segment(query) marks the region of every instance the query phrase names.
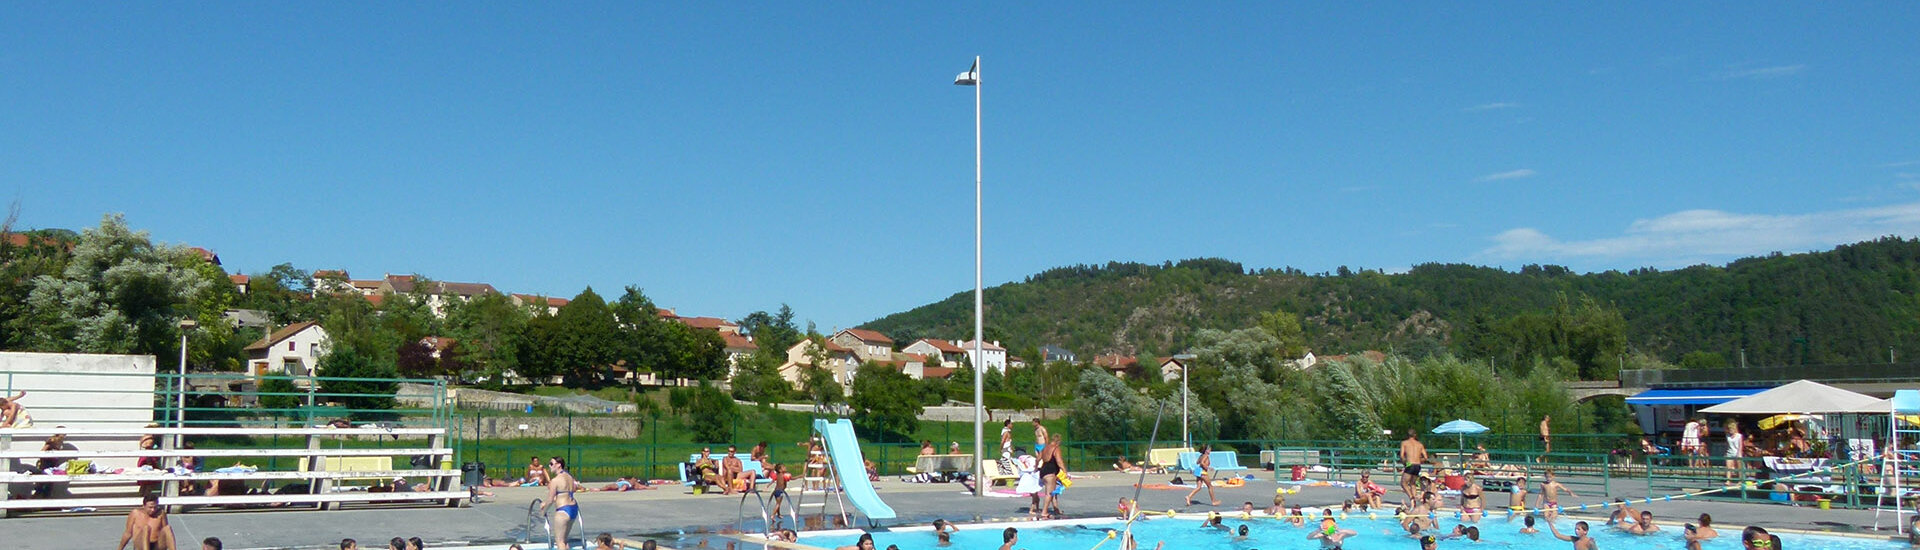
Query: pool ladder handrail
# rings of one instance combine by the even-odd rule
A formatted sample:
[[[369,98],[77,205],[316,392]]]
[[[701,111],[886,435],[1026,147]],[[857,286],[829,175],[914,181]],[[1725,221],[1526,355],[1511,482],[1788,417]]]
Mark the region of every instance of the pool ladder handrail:
[[[528,522],[522,533],[520,543],[528,543],[531,535],[531,528],[537,519],[548,535],[550,550],[558,548],[572,548],[568,541],[554,541],[550,518],[545,514],[546,508],[542,499],[536,498],[530,502],[528,512]],[[582,548],[586,547],[586,529],[583,517],[575,516],[573,520],[574,531],[582,532]]]

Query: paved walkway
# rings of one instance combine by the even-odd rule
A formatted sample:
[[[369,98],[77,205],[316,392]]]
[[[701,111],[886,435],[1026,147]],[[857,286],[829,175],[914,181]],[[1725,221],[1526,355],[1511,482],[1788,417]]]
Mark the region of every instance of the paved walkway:
[[[460,542],[510,542],[519,539],[530,500],[545,497],[545,489],[496,489],[497,497],[469,508],[366,508],[335,511],[196,511],[171,517],[183,549],[193,550],[202,537],[219,536],[230,549],[266,548],[333,549],[342,538],[356,538],[364,547],[381,548],[390,537],[421,537],[432,549]],[[608,532],[636,540],[653,536],[669,546],[693,546],[706,535],[734,525],[740,513],[740,499],[715,495],[694,495],[675,485],[656,490],[622,493],[581,493],[578,497],[591,533]],[[1820,530],[1860,530],[1874,523],[1873,511],[1822,510],[1782,505],[1679,501],[1637,506],[1653,511],[1662,521],[1677,524],[1703,512],[1712,513],[1717,525]],[[906,484],[890,478],[878,484],[883,497],[902,517],[892,524],[926,523],[938,517],[962,522],[1025,518],[1026,498],[968,497],[958,484]],[[98,548],[116,542],[124,520],[121,515],[49,516],[0,519],[0,547],[28,549]],[[1112,517],[1119,498],[1133,496],[1135,476],[1101,471],[1094,479],[1078,479],[1063,501],[1066,513],[1081,517]],[[1218,489],[1222,507],[1183,505],[1184,490],[1143,490],[1141,498],[1144,510],[1231,511],[1250,500],[1257,508],[1269,504],[1278,484],[1257,480],[1244,487]],[[1287,500],[1304,506],[1338,505],[1352,490],[1310,486]],[[1582,498],[1563,498],[1563,505],[1596,504],[1609,500],[1575,484]],[[1635,492],[1616,485],[1614,497],[1645,497]],[[1505,494],[1489,493],[1490,501],[1504,504]],[[1171,476],[1151,475],[1148,483],[1163,483]],[[750,499],[748,516],[757,516],[757,508]]]

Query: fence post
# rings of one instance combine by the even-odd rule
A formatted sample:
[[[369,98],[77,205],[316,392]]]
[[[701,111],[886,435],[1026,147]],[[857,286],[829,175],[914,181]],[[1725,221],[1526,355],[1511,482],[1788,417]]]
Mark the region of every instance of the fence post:
[[[648,468],[650,477],[661,477],[657,475],[658,462],[657,457],[659,416],[657,412],[652,412],[649,414],[651,421],[652,440],[648,447]]]

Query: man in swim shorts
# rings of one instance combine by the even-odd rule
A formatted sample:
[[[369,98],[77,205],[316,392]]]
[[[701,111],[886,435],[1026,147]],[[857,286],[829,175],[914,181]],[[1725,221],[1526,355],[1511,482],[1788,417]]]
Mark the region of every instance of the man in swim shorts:
[[[1509,507],[1510,511],[1517,513],[1523,512],[1527,509],[1526,504],[1526,499],[1528,492],[1527,485],[1527,479],[1523,476],[1516,479],[1511,488],[1511,497]]]
[[[1540,507],[1547,520],[1551,521],[1557,517],[1559,505],[1558,499],[1560,491],[1566,491],[1568,495],[1578,497],[1579,495],[1557,481],[1556,475],[1551,469],[1545,473],[1545,479],[1541,487],[1541,500]]]
[[[1407,438],[1400,443],[1399,459],[1404,467],[1401,486],[1409,501],[1415,497],[1416,489],[1419,485],[1422,466],[1428,459],[1426,447],[1417,438],[1415,430],[1408,429]]]
[[[141,506],[129,512],[117,550],[125,550],[131,541],[134,550],[176,550],[174,533],[167,519],[166,511],[157,504],[158,495],[148,494],[143,499]]]

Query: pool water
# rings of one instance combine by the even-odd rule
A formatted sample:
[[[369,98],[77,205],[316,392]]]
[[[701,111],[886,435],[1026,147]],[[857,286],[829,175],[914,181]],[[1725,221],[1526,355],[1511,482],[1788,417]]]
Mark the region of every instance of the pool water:
[[[1160,518],[1136,523],[1132,530],[1141,550],[1149,550],[1164,540],[1167,550],[1319,550],[1321,541],[1305,538],[1315,522],[1301,528],[1267,518],[1243,520],[1230,516],[1222,522],[1232,530],[1245,523],[1249,528],[1249,540],[1237,541],[1228,532],[1203,527],[1200,519]],[[1104,530],[1124,528],[1124,522],[1109,520],[1051,526],[1008,524],[1020,530],[1017,549],[1048,550],[1117,550],[1118,540],[1107,540]],[[1481,541],[1475,545],[1464,538],[1439,541],[1439,548],[1569,548],[1571,544],[1554,538],[1541,521],[1539,534],[1520,534],[1521,522],[1487,518],[1476,524],[1481,529]],[[1344,550],[1407,550],[1419,547],[1392,519],[1351,518],[1339,522],[1339,527],[1360,533],[1345,540]],[[1682,549],[1680,524],[1662,526],[1663,533],[1645,536],[1630,535],[1596,524],[1591,531],[1600,549]],[[1908,547],[1885,539],[1810,535],[1782,534],[1784,547],[1794,550],[1896,550]],[[897,544],[901,550],[943,550],[928,529],[902,529],[873,534],[878,550]],[[953,535],[950,549],[992,549],[1000,546],[1005,525],[966,527]],[[830,549],[855,544],[860,533],[844,531],[831,534],[801,537],[800,543]],[[1704,545],[1707,550],[1740,550],[1738,529],[1721,531],[1720,536]],[[1439,533],[1449,533],[1458,522],[1441,520]],[[1571,534],[1573,521],[1562,519],[1558,523],[1562,533]]]

